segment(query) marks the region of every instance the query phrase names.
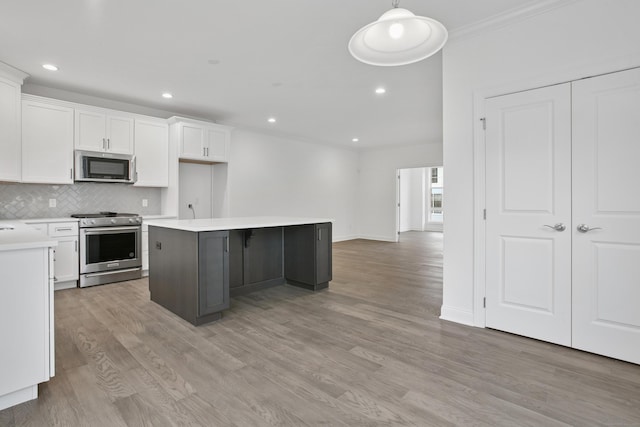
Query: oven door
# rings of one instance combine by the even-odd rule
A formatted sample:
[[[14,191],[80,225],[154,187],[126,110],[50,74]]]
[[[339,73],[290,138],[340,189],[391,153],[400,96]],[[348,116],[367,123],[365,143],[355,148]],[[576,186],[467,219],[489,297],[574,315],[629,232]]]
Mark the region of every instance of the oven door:
[[[123,227],[80,228],[80,274],[102,272],[137,267],[141,267],[141,226],[127,226]]]

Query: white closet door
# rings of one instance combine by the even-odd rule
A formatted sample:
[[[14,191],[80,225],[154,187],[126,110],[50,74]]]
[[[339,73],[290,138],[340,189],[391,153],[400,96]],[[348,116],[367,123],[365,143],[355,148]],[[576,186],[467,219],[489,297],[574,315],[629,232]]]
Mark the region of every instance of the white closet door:
[[[564,345],[571,345],[571,127],[570,84],[563,84],[489,99],[486,103],[486,203],[487,211],[486,234],[486,326],[493,328]],[[550,228],[557,224],[559,229]]]
[[[573,347],[640,364],[640,69],[636,69],[573,82],[573,227],[571,231],[573,238]],[[576,230],[580,224],[584,224],[583,232]]]

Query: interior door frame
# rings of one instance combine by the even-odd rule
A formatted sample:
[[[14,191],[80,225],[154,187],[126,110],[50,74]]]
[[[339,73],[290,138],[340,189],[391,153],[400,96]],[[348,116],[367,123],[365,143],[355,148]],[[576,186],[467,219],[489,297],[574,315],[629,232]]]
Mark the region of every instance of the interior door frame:
[[[531,79],[526,79],[479,89],[473,91],[473,175],[474,179],[473,186],[473,224],[474,228],[473,243],[473,310],[468,317],[461,317],[456,321],[468,325],[485,328],[486,324],[485,318],[486,314],[485,304],[486,290],[486,223],[484,219],[484,214],[486,195],[486,164],[484,123],[486,99],[518,92],[526,91],[571,82],[577,80],[638,68],[640,64],[617,64],[613,61],[609,63],[603,62],[593,64],[589,67],[569,70],[563,69],[555,73],[551,72],[542,77]]]
[[[399,242],[400,232],[400,212],[401,208],[400,203],[400,195],[401,187],[400,170],[405,169],[413,169],[426,168],[443,167],[442,162],[438,163],[430,162],[421,166],[401,166],[396,168],[395,175],[396,185],[395,226],[395,242]],[[425,226],[423,223],[423,231]]]

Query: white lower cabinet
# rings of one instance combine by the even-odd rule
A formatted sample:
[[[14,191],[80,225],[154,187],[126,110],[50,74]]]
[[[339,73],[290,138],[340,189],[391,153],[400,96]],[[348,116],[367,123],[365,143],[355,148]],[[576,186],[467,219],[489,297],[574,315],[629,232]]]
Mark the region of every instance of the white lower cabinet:
[[[48,236],[58,241],[58,245],[54,251],[54,278],[55,290],[67,289],[77,287],[79,276],[78,223],[75,221],[63,222],[31,223],[27,221],[31,226],[48,234]]]
[[[0,251],[0,271],[2,275],[2,286],[0,286],[0,340],[2,347],[0,354],[0,410],[38,397],[38,384],[49,380],[55,373],[53,309],[53,290],[51,270],[52,249],[47,247],[30,248]]]

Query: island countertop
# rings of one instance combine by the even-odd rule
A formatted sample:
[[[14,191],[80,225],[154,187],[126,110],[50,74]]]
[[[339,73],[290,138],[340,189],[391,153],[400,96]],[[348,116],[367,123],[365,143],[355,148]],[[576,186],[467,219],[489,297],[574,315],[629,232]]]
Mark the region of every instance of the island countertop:
[[[50,238],[44,233],[35,229],[31,226],[18,221],[0,220],[0,251],[5,251],[36,248],[41,247],[52,247],[57,246],[58,242]]]
[[[234,230],[275,227],[324,223],[333,222],[333,219],[321,218],[283,217],[275,216],[263,216],[261,217],[244,217],[214,218],[183,220],[154,220],[144,221],[148,225],[174,229],[195,232]]]

